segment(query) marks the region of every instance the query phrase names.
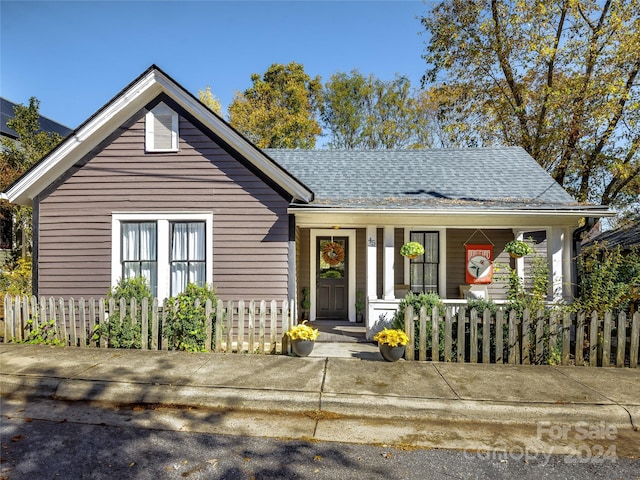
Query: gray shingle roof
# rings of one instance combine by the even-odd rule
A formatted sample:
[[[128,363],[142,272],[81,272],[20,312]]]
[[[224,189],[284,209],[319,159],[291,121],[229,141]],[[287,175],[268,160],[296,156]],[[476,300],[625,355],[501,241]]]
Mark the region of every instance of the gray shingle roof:
[[[520,147],[503,147],[499,148],[403,150],[379,150],[371,151],[349,150],[301,150],[265,149],[264,152],[313,191],[315,195],[313,205],[371,208],[436,208],[440,207],[541,208],[577,206],[576,201],[546,173],[536,161]]]

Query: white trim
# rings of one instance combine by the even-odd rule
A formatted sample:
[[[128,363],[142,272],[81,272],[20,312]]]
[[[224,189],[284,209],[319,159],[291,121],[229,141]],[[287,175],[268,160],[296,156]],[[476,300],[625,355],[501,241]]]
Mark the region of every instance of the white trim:
[[[383,228],[383,280],[383,300],[387,301],[395,299],[395,247],[394,243],[395,239],[395,227],[386,225]]]
[[[315,322],[317,314],[316,310],[317,290],[316,276],[317,272],[316,265],[316,260],[317,250],[316,245],[318,236],[322,237],[326,236],[343,237],[348,237],[349,246],[348,251],[348,319],[351,323],[356,321],[355,305],[356,297],[356,230],[350,229],[310,229],[310,256],[309,260],[310,266],[310,299],[311,303],[310,314],[310,320]]]
[[[122,275],[122,269],[120,261],[121,239],[121,221],[157,221],[158,289],[157,295],[160,302],[170,296],[169,251],[169,225],[171,221],[205,221],[206,257],[206,284],[213,285],[213,214],[209,212],[128,212],[124,213],[112,212],[112,241],[111,264],[111,285],[116,286]]]

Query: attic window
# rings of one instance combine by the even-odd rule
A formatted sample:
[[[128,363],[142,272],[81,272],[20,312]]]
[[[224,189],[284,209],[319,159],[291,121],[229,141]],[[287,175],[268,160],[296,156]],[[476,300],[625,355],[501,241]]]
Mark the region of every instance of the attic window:
[[[178,152],[178,114],[163,103],[160,103],[147,113],[145,121],[145,148],[147,152]]]

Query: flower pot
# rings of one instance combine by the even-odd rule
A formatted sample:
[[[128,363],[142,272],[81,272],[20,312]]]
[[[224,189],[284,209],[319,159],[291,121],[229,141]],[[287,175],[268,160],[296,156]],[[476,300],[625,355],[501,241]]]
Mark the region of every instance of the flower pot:
[[[392,347],[386,344],[379,343],[379,349],[382,356],[386,361],[393,362],[397,361],[404,356],[405,350],[405,346],[400,346]]]
[[[510,252],[510,257],[515,259],[522,258],[522,255],[518,255],[511,253]]]
[[[309,356],[313,349],[315,341],[309,340],[291,340],[292,349],[295,354],[300,357],[304,357]]]
[[[419,255],[415,254],[413,255],[407,255],[407,258],[411,259],[415,259],[418,258]]]

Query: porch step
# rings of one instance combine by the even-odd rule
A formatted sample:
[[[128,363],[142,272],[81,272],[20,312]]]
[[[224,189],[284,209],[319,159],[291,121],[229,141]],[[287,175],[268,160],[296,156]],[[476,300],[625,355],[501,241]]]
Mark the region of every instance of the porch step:
[[[317,342],[322,343],[355,343],[366,342],[366,327],[362,324],[345,321],[321,320],[317,320],[309,324],[318,329],[320,333]]]

